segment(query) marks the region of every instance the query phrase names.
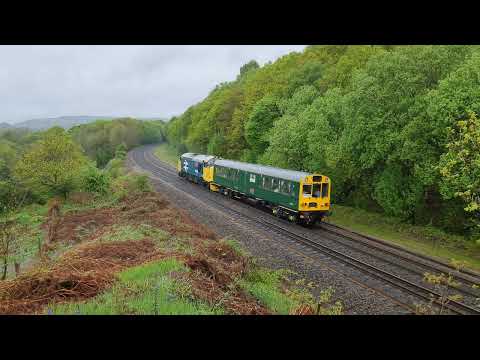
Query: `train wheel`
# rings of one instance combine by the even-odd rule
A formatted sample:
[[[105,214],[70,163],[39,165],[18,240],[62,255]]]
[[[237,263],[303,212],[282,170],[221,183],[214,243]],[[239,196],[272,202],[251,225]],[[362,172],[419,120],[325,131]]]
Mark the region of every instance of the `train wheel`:
[[[296,215],[291,215],[291,213],[288,217],[288,220],[292,222],[296,222],[294,223],[299,222],[296,220],[298,220]]]

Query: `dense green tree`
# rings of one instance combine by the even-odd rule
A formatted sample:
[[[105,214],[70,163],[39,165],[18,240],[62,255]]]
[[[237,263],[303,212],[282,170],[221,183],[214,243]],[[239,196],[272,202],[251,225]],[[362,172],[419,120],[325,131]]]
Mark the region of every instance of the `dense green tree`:
[[[225,157],[295,169],[321,172],[331,177],[333,184],[333,197],[335,201],[384,212],[415,223],[438,225],[450,230],[464,231],[469,216],[463,213],[461,198],[446,196],[442,187],[444,180],[437,167],[447,150],[448,128],[454,126],[458,120],[466,119],[469,111],[480,112],[480,50],[475,46],[332,46],[308,46],[302,53],[291,53],[260,67],[252,63],[244,65],[235,81],[219,84],[206,98],[166,124],[165,136],[170,143],[184,150],[206,152]]]
[[[79,169],[86,163],[86,159],[80,148],[62,128],[56,127],[49,130],[43,135],[42,139],[35,143],[27,153],[25,153],[15,166],[15,176],[21,183],[25,184],[39,192],[49,194],[66,196],[75,187],[75,181],[79,173]]]
[[[249,72],[258,69],[259,67],[258,63],[254,60],[251,60],[251,61],[247,63],[240,68],[240,71],[239,78],[242,77]]]
[[[245,139],[255,157],[264,152],[268,145],[268,141],[267,136],[269,131],[273,125],[274,121],[279,118],[282,114],[279,108],[278,99],[272,96],[266,96],[256,103],[245,124]]]
[[[130,118],[122,118],[109,121],[101,120],[91,123],[74,127],[68,131],[75,141],[80,144],[90,159],[95,160],[98,167],[103,167],[114,157],[119,146],[125,146],[125,152],[138,145],[151,143],[155,143],[164,141],[163,128],[166,125],[161,121],[142,121]]]
[[[267,133],[269,136],[269,146],[266,152],[262,158],[262,162],[270,163],[277,166],[301,170],[306,170],[308,167],[308,157],[304,155],[308,154],[308,136],[314,128],[314,123],[305,119],[303,116],[304,109],[308,107],[314,100],[319,92],[312,86],[305,86],[298,89],[291,99],[283,101],[280,106],[282,110],[283,116],[275,122],[273,129]]]
[[[480,214],[480,121],[474,112],[470,112],[469,117],[465,120],[458,121],[455,127],[449,127],[449,141],[446,147],[448,151],[441,156],[439,165],[440,173],[444,180],[440,184],[440,188],[443,196],[448,199],[458,197],[462,199],[466,204],[465,211]]]

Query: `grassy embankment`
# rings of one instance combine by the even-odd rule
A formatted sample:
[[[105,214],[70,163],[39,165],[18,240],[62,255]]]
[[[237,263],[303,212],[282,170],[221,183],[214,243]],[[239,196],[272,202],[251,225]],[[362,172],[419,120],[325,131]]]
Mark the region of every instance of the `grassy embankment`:
[[[444,260],[449,261],[453,259],[467,262],[466,267],[480,271],[480,245],[470,241],[466,241],[460,236],[452,235],[431,227],[415,226],[403,223],[396,219],[380,214],[369,212],[363,210],[341,205],[334,205],[334,210],[332,215],[327,221],[332,223],[363,234],[379,238],[399,245],[411,250],[424,254],[440,258]],[[162,160],[175,165],[177,157],[175,150],[166,144],[162,144],[155,151],[156,156]]]
[[[166,162],[171,165],[176,167],[179,157],[176,152],[176,150],[167,143],[164,143],[160,145],[155,149],[155,155],[160,159],[165,162]]]
[[[318,303],[302,283],[296,283],[288,279],[289,273],[285,271],[274,271],[258,266],[253,258],[246,254],[239,244],[231,240],[219,239],[210,231],[173,206],[159,194],[137,188],[143,183],[130,174],[115,181],[112,192],[107,196],[93,196],[89,194],[76,194],[62,204],[60,217],[53,221],[48,216],[48,205],[36,205],[25,208],[22,213],[29,223],[28,229],[22,237],[15,255],[25,263],[31,263],[19,276],[0,282],[0,314],[38,313],[43,314],[294,314],[341,314],[341,304],[330,304],[329,291]],[[45,237],[51,223],[56,223],[52,242],[45,244]]]

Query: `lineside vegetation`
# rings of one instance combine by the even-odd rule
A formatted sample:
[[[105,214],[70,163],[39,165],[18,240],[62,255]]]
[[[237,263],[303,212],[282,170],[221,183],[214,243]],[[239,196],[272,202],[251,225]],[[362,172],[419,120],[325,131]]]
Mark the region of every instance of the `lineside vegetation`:
[[[166,139],[180,153],[188,151],[215,155],[228,158],[326,174],[333,180],[333,202],[393,216],[410,225],[428,225],[461,235],[472,242],[480,238],[480,222],[478,186],[478,116],[480,109],[480,51],[478,46],[310,46],[300,53],[291,53],[261,67],[253,61],[243,66],[236,80],[219,84],[205,99],[169,121],[166,127]]]

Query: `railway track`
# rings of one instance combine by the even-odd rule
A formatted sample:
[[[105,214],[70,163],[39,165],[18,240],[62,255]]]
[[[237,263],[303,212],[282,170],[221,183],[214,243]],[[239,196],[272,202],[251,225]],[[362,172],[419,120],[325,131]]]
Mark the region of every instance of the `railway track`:
[[[320,226],[321,230],[362,244],[372,249],[377,250],[385,254],[391,255],[408,262],[415,262],[415,265],[427,271],[431,271],[447,273],[452,273],[465,284],[469,286],[480,284],[480,274],[468,269],[464,269],[458,270],[450,264],[426,255],[420,254],[396,245],[372,237],[357,233],[327,222],[323,222]],[[479,292],[470,292],[474,295],[480,296]]]
[[[309,247],[315,251],[357,270],[364,274],[381,282],[409,294],[422,301],[430,302],[431,296],[437,298],[441,295],[430,287],[421,284],[421,279],[424,271],[438,273],[453,269],[447,264],[432,258],[421,255],[416,258],[417,254],[394,245],[388,244],[380,240],[362,236],[331,224],[325,224],[309,234],[302,233],[289,229],[282,224],[277,223],[278,219],[252,215],[226,205],[218,199],[208,199],[223,211],[241,217],[251,223],[264,229],[295,241]],[[462,287],[457,290],[468,299],[469,303],[451,300],[444,308],[455,314],[480,314],[480,309],[473,305],[473,301],[480,296],[470,288],[472,284],[478,284],[480,277],[475,272],[467,272],[455,274],[456,278],[462,281]],[[186,181],[179,178],[175,169],[159,160],[149,151],[138,151],[131,154],[135,163],[163,181],[172,184]],[[336,249],[325,242],[327,238],[330,242],[334,241],[341,242],[342,248]],[[395,267],[396,272],[385,270],[380,261]],[[412,303],[398,301],[413,310]],[[383,259],[380,254],[388,255],[391,259]],[[285,225],[292,225],[285,221]]]

